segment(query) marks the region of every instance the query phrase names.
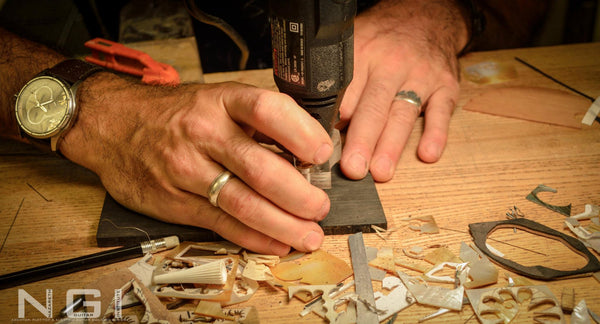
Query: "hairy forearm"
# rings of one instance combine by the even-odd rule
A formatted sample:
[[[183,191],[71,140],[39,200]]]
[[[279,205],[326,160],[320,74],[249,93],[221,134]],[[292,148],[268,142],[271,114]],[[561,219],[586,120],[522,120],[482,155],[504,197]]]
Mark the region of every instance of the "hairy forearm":
[[[22,140],[20,137],[14,111],[15,96],[22,87],[32,78],[38,73],[45,69],[54,65],[64,59],[64,56],[42,45],[27,40],[5,30],[0,27],[0,69],[0,137]]]
[[[457,0],[381,0],[377,5],[364,13],[366,15],[371,15],[375,14],[381,19],[380,23],[384,24],[386,20],[393,20],[397,21],[396,27],[402,26],[406,32],[412,33],[413,32],[420,34],[427,38],[422,41],[439,46],[443,51],[449,55],[455,55],[459,53],[467,43],[469,36],[469,25],[466,8]]]

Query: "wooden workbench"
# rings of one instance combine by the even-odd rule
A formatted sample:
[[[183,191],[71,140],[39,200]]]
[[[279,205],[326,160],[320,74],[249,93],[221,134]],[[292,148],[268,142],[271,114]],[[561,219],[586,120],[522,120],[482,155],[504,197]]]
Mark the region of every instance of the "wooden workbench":
[[[391,182],[376,185],[390,228],[399,228],[385,241],[374,234],[365,234],[365,244],[376,247],[391,246],[400,254],[402,248],[445,244],[458,255],[460,242],[470,242],[468,223],[502,220],[510,207],[517,206],[526,217],[568,234],[563,228],[563,216],[526,200],[525,196],[539,184],[545,184],[558,190],[556,194],[540,194],[546,202],[557,205],[573,204],[572,215],[583,212],[585,204],[600,204],[600,124],[579,130],[467,111],[462,108],[469,99],[490,87],[510,85],[532,85],[556,89],[561,87],[513,59],[518,56],[564,82],[594,98],[600,96],[600,42],[565,46],[472,53],[462,59],[462,66],[489,60],[504,62],[515,67],[518,75],[516,79],[497,85],[478,85],[463,79],[460,101],[452,119],[447,147],[441,160],[433,164],[422,163],[416,156],[416,147],[423,129],[423,118],[419,119]],[[95,245],[95,234],[105,193],[98,178],[93,173],[67,161],[38,152],[20,144],[2,141],[0,150],[0,274],[100,251]],[[17,318],[17,292],[20,287],[43,303],[47,289],[53,289],[55,315],[64,306],[66,290],[83,287],[103,275],[133,264],[133,260],[0,291],[0,323],[7,323]],[[493,246],[524,262],[536,262],[569,270],[582,264],[582,260],[553,242],[534,235],[512,237],[512,230],[498,234],[495,238],[509,240],[534,252],[497,242]],[[314,314],[301,319],[298,315],[303,306],[298,300],[288,301],[285,293],[262,286],[258,293],[245,305],[257,306],[262,323],[321,322]],[[546,282],[531,280],[536,284],[547,285],[559,299],[564,288],[574,288],[576,302],[584,298],[591,309],[600,315],[600,283],[591,277]],[[275,89],[269,70],[204,75],[206,82],[233,80]],[[421,234],[406,227],[405,217],[434,216],[441,230],[439,234]],[[350,263],[347,236],[327,236],[322,248]],[[443,315],[429,322],[477,323],[470,306],[465,306],[462,311]],[[436,310],[431,307],[414,305],[399,314],[397,323],[414,322]],[[26,319],[38,319],[43,316],[28,304]],[[506,285],[505,270],[498,266],[500,273],[499,286]]]

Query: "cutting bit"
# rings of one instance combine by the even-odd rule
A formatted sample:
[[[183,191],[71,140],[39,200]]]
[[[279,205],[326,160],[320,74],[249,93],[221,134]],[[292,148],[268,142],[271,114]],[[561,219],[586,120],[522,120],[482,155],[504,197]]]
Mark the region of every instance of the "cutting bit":
[[[334,149],[332,155],[328,161],[322,164],[318,165],[304,162],[294,157],[294,167],[313,185],[322,189],[332,189],[332,176],[331,169],[341,158],[341,153],[342,149],[341,138],[339,130],[335,129],[331,132],[331,137]]]

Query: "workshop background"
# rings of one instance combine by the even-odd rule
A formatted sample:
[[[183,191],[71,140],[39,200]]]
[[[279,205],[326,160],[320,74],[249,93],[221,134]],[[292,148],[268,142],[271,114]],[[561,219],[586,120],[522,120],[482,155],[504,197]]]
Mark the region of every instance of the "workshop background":
[[[86,40],[99,37],[127,44],[141,41],[196,37],[199,56],[204,73],[239,70],[240,50],[237,44],[221,29],[192,18],[186,8],[192,1],[204,13],[224,20],[245,40],[249,53],[247,69],[271,68],[270,43],[270,32],[267,17],[267,0],[221,0],[217,1],[195,0],[129,0],[0,0],[0,24],[13,32],[47,45],[69,56],[81,57],[91,52],[83,46]],[[600,0],[550,0],[550,10],[530,46],[541,46],[600,41]],[[359,11],[368,6],[371,1],[358,0]]]

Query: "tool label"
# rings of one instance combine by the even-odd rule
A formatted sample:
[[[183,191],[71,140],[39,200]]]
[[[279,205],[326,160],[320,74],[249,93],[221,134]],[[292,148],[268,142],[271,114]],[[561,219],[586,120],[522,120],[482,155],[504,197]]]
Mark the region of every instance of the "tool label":
[[[305,31],[303,22],[290,21],[284,18],[272,16],[271,21],[273,67],[274,75],[287,82],[296,85],[301,86],[305,86]]]

